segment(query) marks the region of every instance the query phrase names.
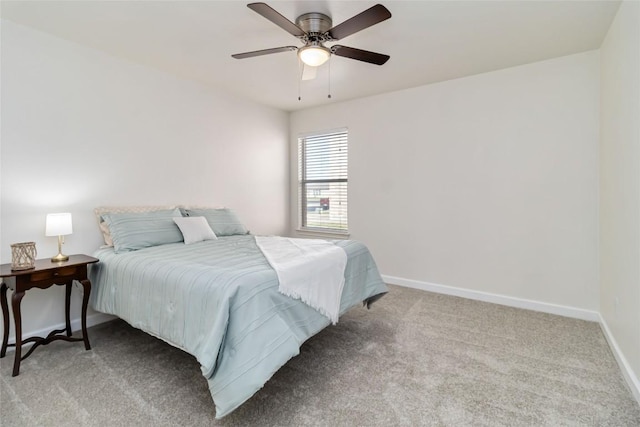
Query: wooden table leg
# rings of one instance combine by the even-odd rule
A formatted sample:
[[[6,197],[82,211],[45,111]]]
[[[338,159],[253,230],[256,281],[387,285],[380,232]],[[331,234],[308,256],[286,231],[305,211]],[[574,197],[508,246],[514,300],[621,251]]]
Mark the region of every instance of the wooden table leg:
[[[82,332],[86,351],[91,349],[88,337],[87,326],[86,327],[87,311],[88,303],[91,290],[91,285],[90,280],[86,279],[79,282],[83,285],[83,298],[81,318],[82,328]]]
[[[69,338],[72,334],[70,318],[70,300],[72,288],[72,281],[70,281],[65,284],[66,291],[65,289],[65,311],[66,329],[66,333]]]
[[[21,309],[20,304],[25,292],[14,292],[12,296],[12,309],[14,317],[15,329],[15,352],[13,372],[12,376],[14,377],[18,375],[19,373],[21,358],[22,341],[21,318]]]
[[[8,338],[10,325],[9,318],[7,298],[7,286],[3,281],[0,287],[0,304],[2,309],[3,319],[3,337],[2,346],[0,349],[0,358],[5,357],[8,344]]]

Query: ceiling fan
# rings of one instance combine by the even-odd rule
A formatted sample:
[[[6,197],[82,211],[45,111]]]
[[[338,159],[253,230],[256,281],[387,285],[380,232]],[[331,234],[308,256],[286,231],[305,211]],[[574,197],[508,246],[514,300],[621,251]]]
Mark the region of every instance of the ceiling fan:
[[[391,56],[340,45],[325,47],[325,43],[339,40],[390,18],[392,13],[380,3],[333,27],[331,18],[324,14],[315,12],[303,14],[297,18],[295,24],[265,3],[251,3],[246,6],[299,39],[304,43],[304,47],[286,46],[235,54],[231,57],[241,59],[288,51],[296,51],[301,61],[311,67],[316,67],[325,63],[332,54],[377,65],[383,65]]]

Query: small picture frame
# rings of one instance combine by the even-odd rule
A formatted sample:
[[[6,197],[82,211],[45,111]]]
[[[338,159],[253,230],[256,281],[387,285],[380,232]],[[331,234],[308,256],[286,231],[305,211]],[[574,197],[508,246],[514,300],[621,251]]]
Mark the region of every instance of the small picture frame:
[[[35,268],[35,262],[37,254],[35,242],[25,242],[19,243],[11,244],[12,259],[11,268],[12,271],[28,270],[29,269]]]

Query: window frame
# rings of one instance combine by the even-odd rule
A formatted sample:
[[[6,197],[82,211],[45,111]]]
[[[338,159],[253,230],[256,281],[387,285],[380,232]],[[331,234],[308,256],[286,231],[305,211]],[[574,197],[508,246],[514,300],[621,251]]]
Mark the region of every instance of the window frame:
[[[309,132],[298,135],[297,142],[297,152],[298,166],[297,175],[298,195],[297,199],[298,203],[297,215],[298,219],[298,226],[297,231],[303,234],[314,235],[312,234],[332,235],[338,237],[344,237],[349,235],[348,219],[348,134],[349,134],[347,127],[328,130]],[[307,184],[321,184],[343,183],[347,189],[346,228],[344,229],[316,226],[308,226],[307,195]],[[344,134],[345,140],[345,146],[347,150],[346,159],[346,178],[310,179],[306,179],[307,158],[304,152],[306,148],[305,140],[310,138],[335,135],[338,134]]]

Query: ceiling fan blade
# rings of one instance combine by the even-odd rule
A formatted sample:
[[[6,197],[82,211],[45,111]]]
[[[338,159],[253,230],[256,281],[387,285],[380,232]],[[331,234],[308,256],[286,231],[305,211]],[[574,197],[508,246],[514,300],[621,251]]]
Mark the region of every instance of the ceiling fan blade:
[[[251,3],[246,6],[248,7],[265,18],[269,20],[291,34],[296,37],[302,37],[307,34],[295,24],[265,3]]]
[[[338,40],[376,24],[390,18],[392,16],[388,9],[380,4],[374,6],[349,19],[334,27],[327,32],[333,40]]]
[[[377,65],[382,65],[387,62],[391,56],[378,53],[344,46],[340,45],[334,45],[331,49],[335,55],[353,59]]]
[[[234,58],[238,59],[242,59],[259,56],[270,54],[283,52],[288,51],[293,51],[299,49],[295,46],[285,46],[283,47],[273,48],[242,53],[230,55]]]

